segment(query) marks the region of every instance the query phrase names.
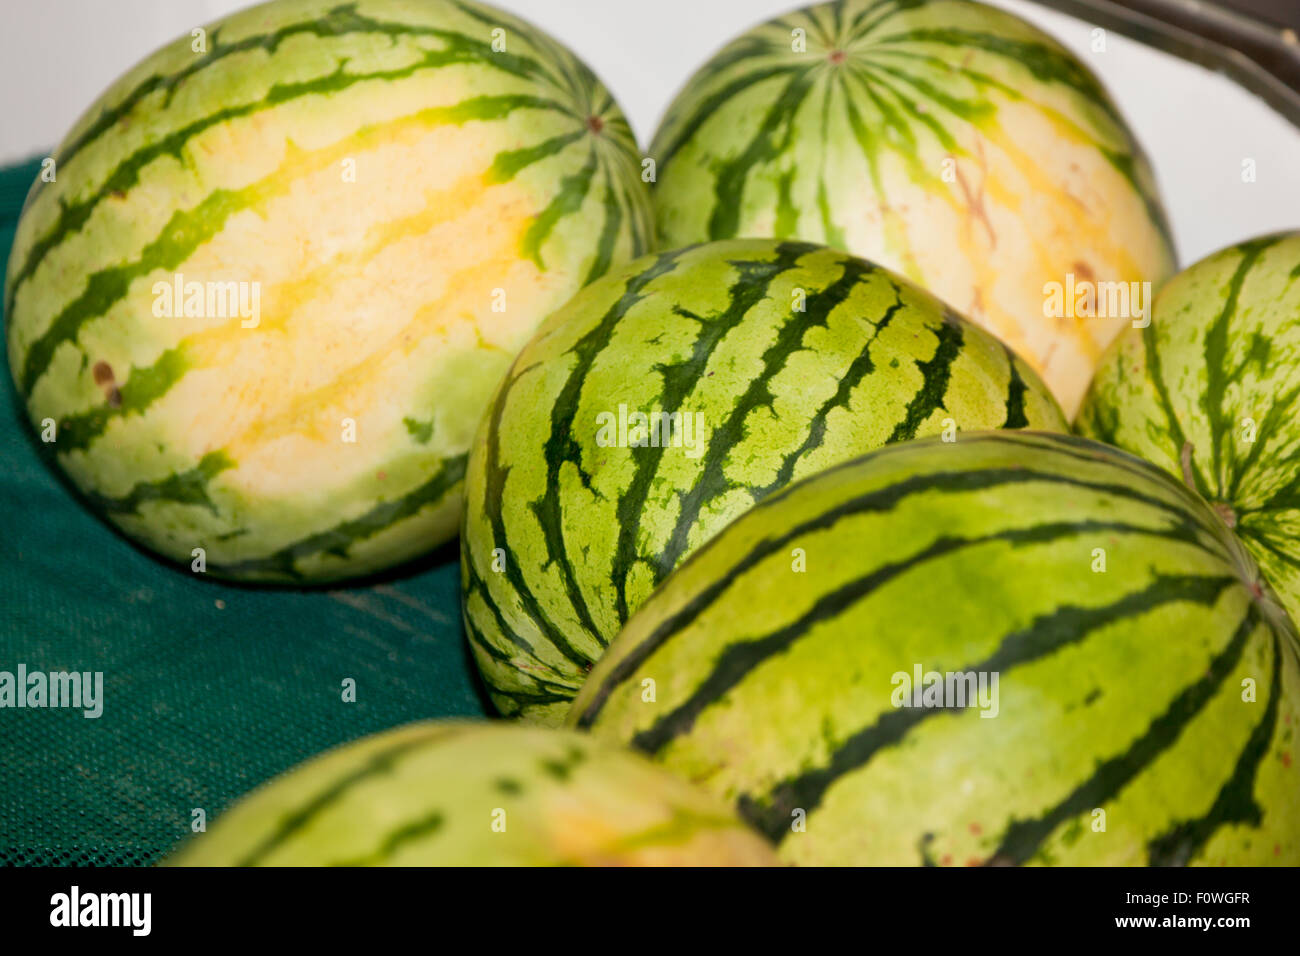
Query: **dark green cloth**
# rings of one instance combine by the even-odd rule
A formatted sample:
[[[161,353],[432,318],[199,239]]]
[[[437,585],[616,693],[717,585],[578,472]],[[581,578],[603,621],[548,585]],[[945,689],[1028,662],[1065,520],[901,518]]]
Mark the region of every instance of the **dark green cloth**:
[[[228,586],[153,559],[86,509],[30,427],[7,373],[0,396],[0,671],[101,671],[104,683],[102,716],[94,720],[68,709],[0,709],[0,864],[145,864],[154,862],[189,833],[193,809],[203,808],[209,821],[249,789],[330,746],[415,719],[488,713],[463,637],[458,604],[458,570],[453,546],[414,566],[346,589],[293,590]],[[23,197],[40,169],[34,161],[0,170],[0,263],[6,263]],[[343,702],[344,679],[356,679],[357,702]]]

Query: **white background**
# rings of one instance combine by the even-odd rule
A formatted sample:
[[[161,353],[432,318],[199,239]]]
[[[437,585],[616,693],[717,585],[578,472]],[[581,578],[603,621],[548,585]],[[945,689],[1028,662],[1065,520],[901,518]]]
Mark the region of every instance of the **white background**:
[[[1101,53],[1091,51],[1091,26],[1022,0],[992,0],[1048,30],[1078,54],[1101,76],[1153,160],[1184,264],[1226,244],[1276,229],[1300,228],[1300,133],[1263,103],[1227,79],[1112,34]],[[102,90],[129,66],[164,43],[244,5],[240,0],[0,0],[0,164],[47,152]],[[498,4],[546,29],[581,55],[615,93],[644,146],[671,97],[697,67],[732,36],[772,16],[801,5],[800,0],[496,0]],[[1242,161],[1256,161],[1257,182],[1242,183]]]

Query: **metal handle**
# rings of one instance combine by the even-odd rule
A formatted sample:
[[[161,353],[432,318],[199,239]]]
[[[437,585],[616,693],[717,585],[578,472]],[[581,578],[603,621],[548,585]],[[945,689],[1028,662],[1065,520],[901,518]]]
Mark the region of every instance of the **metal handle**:
[[[1250,15],[1198,0],[1083,0],[1036,0],[1039,4],[1098,25],[1226,75],[1257,94],[1296,125],[1300,127],[1300,37],[1295,29],[1269,24]]]

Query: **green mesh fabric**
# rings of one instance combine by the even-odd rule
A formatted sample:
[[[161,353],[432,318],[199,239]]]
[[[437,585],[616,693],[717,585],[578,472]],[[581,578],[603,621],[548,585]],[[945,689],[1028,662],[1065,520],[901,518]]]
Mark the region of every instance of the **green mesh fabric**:
[[[70,709],[0,709],[0,865],[137,865],[154,863],[189,833],[193,809],[202,808],[211,820],[243,793],[323,749],[412,719],[487,714],[461,632],[456,555],[450,547],[419,565],[346,589],[285,590],[224,585],[152,558],[85,509],[26,420],[8,373],[0,397],[0,671],[102,671],[104,711],[96,720]],[[0,170],[0,265],[7,261],[22,200],[40,168],[34,161]],[[356,702],[343,702],[344,679],[356,680]]]

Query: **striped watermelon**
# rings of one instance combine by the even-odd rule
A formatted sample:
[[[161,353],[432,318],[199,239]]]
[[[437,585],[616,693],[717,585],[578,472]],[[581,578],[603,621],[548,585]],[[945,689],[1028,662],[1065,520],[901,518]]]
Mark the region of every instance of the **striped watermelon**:
[[[593,671],[569,718],[605,740],[628,742],[735,805],[792,862],[804,864],[1300,864],[1295,728],[1300,722],[1300,637],[1247,554],[1205,502],[1157,468],[1104,445],[1069,436],[989,432],[945,444],[932,439],[898,444],[804,480],[745,514],[675,572],[637,614]],[[806,555],[806,572],[792,572],[793,550]]]
[[[1131,319],[1120,307],[1092,305],[1108,317],[1086,316],[1087,307],[1053,306],[1047,286],[1075,289],[1091,283],[1159,281],[1173,269],[1173,248],[1148,163],[1110,98],[1090,70],[1056,41],[1013,15],[968,0],[846,0],[809,7],[771,21],[734,39],[699,70],[668,108],[648,154],[658,163],[654,193],[658,234],[664,247],[736,236],[790,237],[828,243],[902,272],[991,330],[1029,360],[1072,417],[1101,351]]]
[[[1295,621],[1300,619],[1300,232],[1265,237],[1220,251],[1185,270],[1167,284],[1157,298],[1150,326],[1122,334],[1102,363],[1079,415],[1080,431],[1150,459],[1187,482],[1215,506],[1253,554]]]
[[[88,501],[127,533],[163,555],[229,578],[314,581],[371,572],[423,552],[455,534],[466,451],[491,390],[541,318],[606,269],[649,248],[651,215],[633,135],[612,97],[584,65],[547,35],[492,8],[458,0],[281,0],[242,12],[160,50],[125,75],[80,120],[56,153],[55,180],[34,185],[9,259],[6,306],[10,367],[33,421]]]
[[[421,722],[375,735],[319,756],[260,788],[218,818],[210,831],[189,841],[165,863],[190,866],[447,865],[773,865],[776,861],[769,846],[722,804],[637,755],[572,732],[487,723]]]
[[[492,699],[504,714],[558,723],[589,668],[629,616],[684,557],[755,502],[801,476],[892,441],[962,429],[1037,427],[1064,430],[1064,418],[1041,382],[1009,349],[897,275],[860,259],[808,243],[736,239],[647,257],[611,271],[552,316],[521,353],[493,400],[471,453],[466,483],[467,508],[461,543],[465,628]],[[637,415],[679,415],[674,433],[657,417],[639,431]]]

